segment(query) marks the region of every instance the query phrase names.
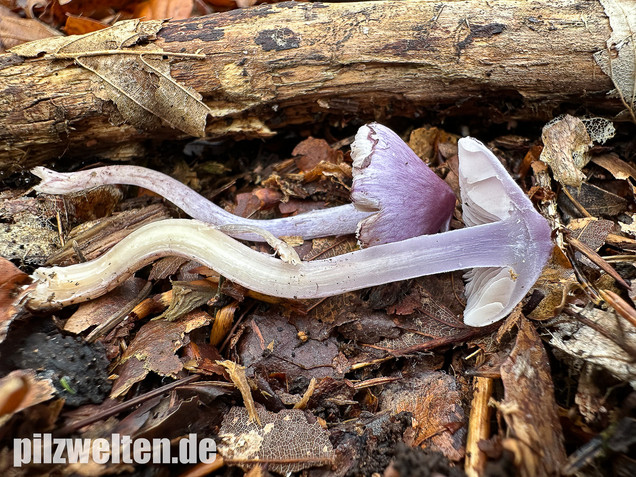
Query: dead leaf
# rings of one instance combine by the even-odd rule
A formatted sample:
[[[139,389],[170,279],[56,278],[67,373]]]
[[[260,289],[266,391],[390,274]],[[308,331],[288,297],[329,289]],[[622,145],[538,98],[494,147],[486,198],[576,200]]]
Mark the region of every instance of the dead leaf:
[[[204,311],[195,311],[174,322],[161,321],[150,321],[141,327],[121,358],[118,372],[120,376],[115,382],[111,394],[111,398],[115,398],[126,393],[132,385],[144,379],[147,374],[152,371],[162,376],[169,376],[175,378],[177,373],[183,369],[183,363],[174,353],[189,342],[188,332],[207,325],[212,321],[212,317]]]
[[[576,319],[562,314],[550,329],[550,344],[575,358],[604,368],[618,379],[629,382],[634,388],[636,384],[636,364],[633,358],[633,354],[636,349],[636,328],[623,318],[619,316],[612,310],[605,311],[596,309],[581,309],[578,313],[593,324],[594,328]]]
[[[64,28],[67,35],[80,35],[85,34],[103,29],[108,28],[108,24],[83,16],[79,16],[68,14]]]
[[[246,327],[238,346],[239,359],[248,369],[248,376],[252,375],[257,369],[266,369],[270,372],[284,373],[290,379],[300,376],[307,378],[315,377],[320,378],[328,376],[342,376],[343,370],[339,368],[337,361],[339,354],[336,338],[331,337],[323,341],[312,339],[303,341],[298,335],[298,330],[286,319],[278,313],[271,311],[267,314],[259,315],[253,314],[246,322]]]
[[[540,160],[550,165],[554,175],[555,180],[565,185],[579,187],[582,183],[585,177],[581,170],[589,160],[588,151],[592,144],[583,122],[579,119],[568,114],[563,117],[555,119],[544,126],[542,136],[544,147],[540,156]]]
[[[16,413],[20,411],[53,398],[55,394],[55,389],[50,379],[41,379],[37,377],[34,370],[15,370],[0,379],[0,428]]]
[[[241,407],[232,407],[224,418],[219,434],[222,440],[218,450],[226,461],[232,461],[244,468],[250,467],[249,463],[241,465],[240,460],[269,462],[268,469],[283,475],[331,462],[334,456],[333,449],[328,433],[316,422],[308,422],[304,412],[296,409],[283,410],[277,413],[273,413],[261,408],[257,410],[262,426],[255,425],[249,417],[246,409]]]
[[[517,322],[519,329],[514,347],[509,357],[501,366],[501,377],[505,392],[505,397],[498,407],[509,428],[510,439],[514,444],[504,441],[504,447],[515,452],[519,475],[526,477],[558,474],[567,459],[563,443],[564,438],[559,419],[548,357],[540,337],[530,322],[521,316]]]
[[[330,147],[328,143],[323,139],[318,139],[311,137],[302,141],[293,149],[292,156],[301,156],[295,158],[295,163],[299,170],[303,172],[308,172],[315,168],[319,163],[324,162],[335,164],[340,163],[343,159],[343,153]]]
[[[462,401],[465,397],[465,392],[455,378],[443,372],[424,372],[392,384],[387,385],[380,397],[380,409],[396,414],[404,411],[412,413],[413,418],[412,425],[415,430],[414,444],[424,448],[429,447],[442,453],[451,460],[457,461],[463,458],[465,451],[464,446],[467,430],[467,417],[462,406]]]
[[[0,343],[4,342],[12,322],[22,312],[22,305],[18,304],[22,286],[30,281],[30,277],[16,267],[9,261],[0,256]]]
[[[93,73],[102,80],[95,90],[97,97],[115,102],[121,116],[130,123],[142,129],[152,129],[161,126],[161,121],[192,136],[204,137],[207,118],[211,111],[201,100],[201,96],[196,91],[177,82],[171,77],[169,61],[162,58],[175,56],[201,58],[198,54],[177,53],[167,52],[157,48],[152,42],[163,25],[163,21],[151,21],[127,20],[117,23],[112,27],[83,35],[41,40],[12,48],[10,52],[25,57],[34,57],[43,53],[54,59],[70,59]],[[149,46],[140,44],[150,42]]]
[[[592,159],[592,162],[602,167],[608,171],[617,179],[625,180],[630,178],[636,180],[636,168],[624,161],[620,159],[618,155],[614,153],[611,153],[597,156]]]
[[[22,18],[4,6],[0,5],[0,53],[5,51],[20,44],[53,36],[61,36],[60,32],[40,21],[34,18]]]
[[[450,344],[464,341],[470,337],[474,337],[484,333],[484,329],[471,328],[465,325],[462,320],[463,305],[458,299],[462,293],[463,283],[460,272],[455,274],[452,281],[449,275],[432,276],[419,278],[415,280],[410,291],[394,306],[390,306],[387,311],[396,314],[395,320],[397,326],[403,330],[402,335],[396,339],[386,339],[377,343],[373,348],[387,351],[396,356],[422,351]]]
[[[614,216],[624,212],[627,208],[627,201],[622,197],[600,188],[595,185],[587,183],[582,183],[578,188],[566,186],[571,196],[584,207],[587,212],[593,216],[597,217],[602,216]],[[559,206],[567,211],[572,211],[574,207],[568,197],[561,191],[558,196],[558,202]],[[579,212],[575,208],[571,215],[578,216]]]
[[[449,145],[456,146],[459,136],[447,133],[447,132],[436,127],[426,127],[413,130],[410,135],[408,142],[409,147],[423,160],[429,165],[437,163],[437,154],[439,150],[439,145],[444,144],[446,148]]]
[[[146,0],[138,4],[135,9],[133,15],[136,18],[142,18],[145,20],[159,20],[168,18],[173,20],[180,19],[184,19],[190,17],[194,4],[193,0]]]
[[[636,70],[636,42],[633,37],[636,30],[634,22],[636,15],[636,5],[632,2],[621,2],[617,0],[600,0],[609,19],[612,32],[610,37],[606,42],[606,49],[594,53],[594,58],[605,74],[610,77],[616,88],[615,92],[622,100],[631,115],[632,119],[636,121],[634,110],[636,103],[636,78],[634,74]]]
[[[172,294],[169,306],[162,314],[155,318],[157,320],[164,319],[168,321],[173,321],[195,309],[211,300],[217,292],[218,287],[207,281],[188,282],[182,281],[172,281]]]
[[[571,291],[579,288],[579,285],[570,263],[559,247],[555,247],[552,257],[544,269],[541,275],[533,287],[535,291],[529,299],[523,310],[529,318],[540,321],[549,319],[560,313],[563,308],[567,303],[568,296]]]

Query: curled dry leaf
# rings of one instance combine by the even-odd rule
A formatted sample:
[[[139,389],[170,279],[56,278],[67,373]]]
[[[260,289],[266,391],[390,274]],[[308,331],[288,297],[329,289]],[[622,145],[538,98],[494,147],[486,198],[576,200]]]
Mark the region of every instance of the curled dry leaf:
[[[550,165],[556,180],[565,185],[580,187],[585,177],[581,170],[589,160],[588,151],[591,144],[591,140],[582,121],[575,117],[566,114],[564,117],[554,120],[544,126],[542,136],[544,148],[541,153],[540,160]]]
[[[55,393],[55,389],[50,379],[41,379],[37,377],[34,371],[30,370],[15,370],[0,379],[0,427],[4,425],[10,418],[14,414],[24,409],[46,401],[54,397]]]
[[[60,32],[48,26],[44,23],[34,18],[22,18],[4,6],[0,5],[0,54],[6,49],[11,48],[20,44],[53,36],[59,36]]]
[[[0,343],[4,341],[10,325],[21,309],[16,303],[17,298],[19,294],[21,286],[29,282],[29,278],[27,274],[21,271],[9,261],[0,256]]]
[[[82,304],[64,324],[64,330],[76,334],[80,333],[92,326],[99,325],[108,321],[110,317],[119,313],[124,307],[138,296],[146,283],[146,281],[140,278],[132,277],[118,287],[107,294],[92,301]]]

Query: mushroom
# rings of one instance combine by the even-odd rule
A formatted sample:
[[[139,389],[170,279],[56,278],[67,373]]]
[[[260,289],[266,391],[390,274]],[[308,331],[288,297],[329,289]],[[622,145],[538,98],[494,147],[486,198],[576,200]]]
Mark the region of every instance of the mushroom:
[[[485,326],[505,317],[524,296],[537,279],[550,255],[552,248],[550,227],[492,153],[480,142],[470,137],[459,140],[459,171],[464,220],[467,227],[432,235],[424,235],[362,249],[331,258],[296,264],[285,262],[253,250],[206,223],[192,220],[173,219],[152,223],[137,230],[96,260],[66,267],[38,268],[33,275],[35,281],[26,297],[31,308],[66,305],[94,298],[113,288],[141,267],[163,255],[178,255],[192,259],[210,267],[234,282],[261,293],[285,298],[319,298],[391,282],[432,274],[464,269],[473,269],[467,273],[465,323],[472,326]]]
[[[229,224],[260,228],[276,236],[300,236],[306,239],[325,236],[357,233],[361,244],[366,246],[400,240],[427,233],[434,233],[447,228],[455,205],[455,197],[450,187],[441,179],[390,129],[377,123],[373,123],[360,128],[352,145],[353,173],[352,204],[317,210],[290,217],[267,220],[248,219],[231,214],[175,179],[156,171],[138,166],[120,165],[103,167],[70,173],[59,173],[41,166],[33,169],[32,173],[43,180],[34,188],[37,192],[51,194],[65,194],[108,184],[127,184],[146,188],[166,198],[193,218],[218,226]],[[236,229],[225,233],[240,239],[264,242],[265,234]],[[396,227],[396,222],[404,225]]]

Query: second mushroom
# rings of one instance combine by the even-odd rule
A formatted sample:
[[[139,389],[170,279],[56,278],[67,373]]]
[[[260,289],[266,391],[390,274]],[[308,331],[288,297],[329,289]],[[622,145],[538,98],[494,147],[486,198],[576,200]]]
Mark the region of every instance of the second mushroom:
[[[331,258],[309,262],[287,263],[253,250],[210,225],[194,220],[172,219],[149,224],[135,231],[97,260],[66,267],[38,268],[33,275],[35,280],[27,297],[29,307],[62,306],[91,299],[112,289],[140,268],[161,256],[176,255],[190,258],[214,269],[227,278],[257,292],[285,298],[319,298],[386,283],[455,270],[467,270],[465,324],[473,326],[485,326],[503,318],[520,302],[539,276],[551,253],[552,247],[550,227],[494,155],[480,142],[470,137],[459,140],[459,176],[465,228],[432,235],[421,235],[348,253]],[[371,155],[376,152],[368,143],[376,139],[365,125],[357,135],[355,148]],[[448,218],[439,223],[443,227]]]

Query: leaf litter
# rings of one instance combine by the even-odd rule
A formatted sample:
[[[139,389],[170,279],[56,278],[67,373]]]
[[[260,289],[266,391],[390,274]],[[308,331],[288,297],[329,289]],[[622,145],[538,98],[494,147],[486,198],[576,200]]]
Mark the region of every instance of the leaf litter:
[[[468,329],[461,321],[463,282],[460,273],[414,280],[314,302],[294,303],[260,297],[181,260],[130,280],[121,289],[72,313],[62,310],[54,322],[86,339],[93,328],[135,299],[146,279],[158,285],[157,292],[134,308],[116,328],[98,339],[107,349],[114,387],[111,395],[123,404],[143,397],[163,379],[180,379],[188,373],[200,373],[206,380],[152,397],[134,411],[86,426],[79,436],[107,435],[115,429],[133,429],[133,435],[175,435],[196,422],[200,433],[224,438],[220,451],[227,464],[249,471],[259,461],[263,472],[286,473],[323,465],[316,473],[405,475],[414,468],[437,469],[447,475],[459,473],[470,438],[468,434],[472,376],[487,375],[500,385],[491,392],[498,422],[476,445],[491,470],[511,465],[520,476],[598,466],[579,462],[574,451],[607,435],[607,450],[619,456],[629,453],[629,444],[616,444],[629,428],[628,383],[634,384],[633,291],[622,289],[601,265],[568,245],[568,234],[585,244],[629,282],[636,276],[632,251],[634,183],[633,145],[622,136],[612,139],[615,125],[603,118],[563,116],[544,126],[543,144],[536,138],[513,133],[494,138],[497,154],[553,223],[559,247],[521,309],[493,335],[495,329]],[[76,65],[94,74],[96,95],[116,103],[120,117],[140,128],[175,127],[192,136],[202,136],[209,111],[195,91],[182,87],[170,77],[170,64],[177,55],[157,50],[153,42],[163,20],[152,22],[126,21],[88,35],[50,39],[13,50],[18,54]],[[258,163],[242,158],[238,173],[232,159],[215,161],[214,172],[205,171],[204,165],[175,167],[171,172],[217,198],[228,209],[247,217],[270,218],[348,202],[351,171],[345,134],[334,148],[315,129],[291,151]],[[457,137],[437,126],[410,130],[410,146],[457,191]],[[40,254],[51,262],[70,263],[98,254],[122,236],[107,232],[92,239],[65,223],[61,235],[68,239],[62,255]],[[633,78],[622,73],[633,55],[633,41],[626,35],[614,38],[608,48],[619,56],[600,52],[596,60],[608,71],[628,108],[633,97]],[[49,197],[50,209],[3,198],[3,205],[27,209],[50,222],[53,210],[99,229],[124,231],[125,227],[107,223],[119,199],[112,197],[112,206],[91,220]],[[5,414],[4,421],[11,428],[43,414],[52,426],[64,404],[41,408],[54,393],[43,383],[30,385],[42,390],[41,397]],[[347,237],[304,241],[288,237],[305,261],[356,249],[355,240]],[[2,324],[10,335],[24,318],[11,299],[19,293],[28,276],[8,270],[8,279],[3,284]],[[179,288],[194,290],[202,276],[211,276],[204,293],[167,320],[147,321],[164,311]],[[30,371],[17,369],[1,379],[0,398],[22,392]],[[117,403],[106,399],[100,406],[82,405],[77,416],[105,411]],[[95,12],[94,25],[77,25],[78,32],[111,24],[111,20]],[[164,1],[144,4],[147,11],[168,11]],[[157,215],[142,213],[139,221],[174,213],[164,208]],[[58,4],[50,12],[72,26]],[[623,26],[612,25],[613,30],[631,31],[628,16]],[[90,466],[76,470],[88,474],[106,470]],[[174,11],[191,8],[186,2],[174,2]],[[457,211],[452,226],[461,226],[461,211]],[[218,175],[216,182],[197,182],[212,175]],[[566,457],[561,441],[568,436]],[[137,220],[124,214],[123,223]],[[602,2],[609,9],[617,2]]]
[[[169,58],[178,57],[203,59],[205,55],[164,51],[156,47],[152,42],[165,21],[154,21],[124,20],[111,27],[82,35],[49,38],[16,46],[10,52],[25,57],[37,57],[44,53],[44,59],[59,60],[72,60],[78,65],[94,74],[97,79],[94,91],[98,97],[115,103],[123,119],[141,129],[157,129],[163,122],[192,136],[203,137],[209,109],[202,101],[202,96],[192,89],[174,80],[170,74]],[[151,42],[147,46],[142,42]]]

